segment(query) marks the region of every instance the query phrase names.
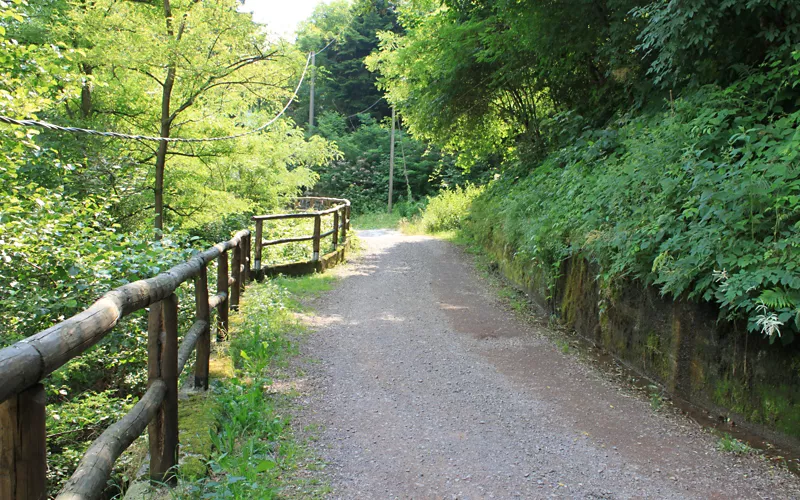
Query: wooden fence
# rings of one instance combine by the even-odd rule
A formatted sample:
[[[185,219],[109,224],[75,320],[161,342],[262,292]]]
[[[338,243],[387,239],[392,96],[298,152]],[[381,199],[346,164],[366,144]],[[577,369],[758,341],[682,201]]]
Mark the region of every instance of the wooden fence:
[[[346,235],[350,225],[350,202],[344,199],[328,198],[304,197],[295,200],[295,209],[316,209],[316,211],[310,211],[287,214],[275,214],[252,217],[256,224],[254,268],[258,276],[282,274],[289,275],[300,275],[324,270],[329,264],[337,262],[342,258],[346,241]],[[267,267],[262,269],[262,249],[266,246],[305,241],[312,241],[312,255],[309,261],[286,264]],[[276,239],[272,240],[263,240],[263,228],[265,222],[302,218],[313,218],[314,222],[313,234],[306,236]],[[334,253],[324,256],[320,253],[322,240],[331,236]],[[333,217],[332,229],[322,233],[322,221],[324,217]]]
[[[95,499],[103,493],[117,458],[148,428],[150,452],[150,479],[157,483],[175,484],[178,453],[178,379],[192,353],[196,351],[193,384],[196,389],[207,390],[211,344],[211,311],[217,309],[216,330],[218,342],[227,338],[229,311],[238,307],[240,296],[260,265],[261,248],[267,244],[277,244],[285,241],[261,242],[261,231],[265,220],[299,217],[315,217],[314,236],[303,240],[314,240],[313,262],[319,261],[320,239],[332,235],[336,248],[340,228],[343,243],[347,236],[350,204],[347,200],[312,198],[298,199],[298,205],[336,204],[333,208],[300,214],[256,216],[256,269],[251,268],[251,231],[241,230],[231,240],[221,243],[154,277],[128,284],[110,291],[84,311],[48,329],[0,350],[0,500],[37,500],[47,498],[46,482],[47,452],[45,417],[46,397],[41,380],[103,339],[123,317],[148,307],[148,388],[138,403],[119,421],[108,427],[91,445],[72,476],[58,495],[57,500]],[[195,320],[179,346],[177,287],[191,279],[195,282]],[[217,260],[217,291],[209,296],[207,266]],[[334,216],[334,232],[320,234],[320,218],[327,215]]]

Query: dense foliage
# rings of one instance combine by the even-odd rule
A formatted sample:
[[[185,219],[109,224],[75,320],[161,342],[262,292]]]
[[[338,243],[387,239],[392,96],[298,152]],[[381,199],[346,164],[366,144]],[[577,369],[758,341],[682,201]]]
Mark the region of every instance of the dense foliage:
[[[316,169],[319,176],[315,189],[318,193],[341,196],[350,199],[357,213],[383,210],[387,202],[390,164],[390,131],[365,114],[361,118],[361,123],[357,128],[348,130],[346,123],[342,116],[334,113],[327,113],[320,118],[317,130],[320,135],[336,143],[342,154],[340,158]],[[456,166],[453,155],[443,154],[438,148],[429,146],[398,129],[395,141],[396,153],[394,183],[394,201],[402,200],[401,208],[407,208],[437,192],[440,188],[462,184],[471,179],[480,179],[486,175],[485,171],[477,167],[467,174]]]
[[[376,76],[364,66],[364,59],[378,48],[378,32],[397,32],[401,30],[396,17],[394,4],[385,0],[358,0],[353,3],[341,0],[329,4],[320,3],[311,17],[299,26],[296,43],[299,49],[305,51],[316,51],[327,45],[329,41],[334,40],[330,47],[316,55],[316,93],[315,110],[317,117],[327,112],[348,116],[353,126],[360,120],[356,114],[368,109],[368,115],[380,121],[391,115],[389,104],[382,97],[382,92],[375,86]],[[295,120],[300,124],[308,124],[308,101],[304,100],[303,104],[295,110]],[[308,92],[308,83],[304,88]]]
[[[791,342],[800,324],[799,304],[800,272],[794,251],[800,243],[800,174],[793,164],[800,145],[796,131],[800,114],[794,113],[766,126],[757,123],[765,104],[757,99],[747,106],[733,88],[723,90],[712,87],[675,102],[675,110],[632,119],[610,129],[586,132],[575,145],[552,153],[533,173],[517,178],[521,165],[490,187],[486,197],[475,204],[471,228],[479,238],[492,245],[511,244],[516,250],[515,258],[552,269],[554,277],[562,259],[578,254],[597,262],[602,270],[601,281],[630,276],[660,287],[663,294],[717,302],[729,317],[749,316],[751,329],[778,334],[784,342]],[[761,328],[768,323],[777,326],[775,330]]]

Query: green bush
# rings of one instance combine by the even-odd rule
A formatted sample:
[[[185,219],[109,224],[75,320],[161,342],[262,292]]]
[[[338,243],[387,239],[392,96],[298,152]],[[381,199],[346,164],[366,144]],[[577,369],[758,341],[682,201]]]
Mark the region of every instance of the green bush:
[[[585,256],[599,265],[601,280],[633,278],[659,287],[664,295],[716,302],[728,318],[748,318],[750,329],[789,343],[800,326],[800,265],[793,250],[800,246],[800,165],[800,110],[778,106],[775,99],[798,94],[796,77],[800,64],[778,67],[755,82],[748,78],[727,88],[705,87],[675,102],[668,111],[621,120],[608,129],[587,131],[566,147],[550,155],[534,169],[525,164],[509,170],[475,202],[468,231],[483,244],[499,249],[512,248],[516,260],[542,268],[555,279],[562,260],[573,255]],[[438,214],[438,204],[431,203],[429,214]]]
[[[423,212],[419,223],[426,232],[436,232],[454,230],[461,228],[463,222],[469,213],[473,200],[483,192],[483,187],[468,185],[464,187],[457,186],[451,190],[443,191],[435,197],[429,199],[428,203]]]

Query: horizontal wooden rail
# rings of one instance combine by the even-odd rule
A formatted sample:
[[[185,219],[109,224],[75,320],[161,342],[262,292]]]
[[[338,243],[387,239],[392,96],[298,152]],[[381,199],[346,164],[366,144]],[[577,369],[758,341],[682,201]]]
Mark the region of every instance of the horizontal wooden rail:
[[[0,403],[36,383],[101,340],[122,318],[161,300],[172,294],[178,286],[199,273],[201,269],[218,256],[237,246],[240,240],[249,231],[240,231],[234,238],[195,255],[186,262],[178,265],[152,278],[137,281],[110,291],[84,311],[48,329],[0,350],[0,380],[5,381],[0,386]]]
[[[262,240],[262,246],[268,246],[293,242],[299,242],[310,241],[314,239],[313,235],[305,237],[293,237],[271,240]]]
[[[293,219],[304,218],[311,218],[315,216],[315,212],[302,212],[304,213],[280,214],[274,214],[255,216],[254,215],[252,219],[256,221],[275,220]]]
[[[209,325],[206,321],[201,320],[197,320],[187,332],[179,348],[178,355],[178,367],[177,372],[179,376],[182,373],[186,363],[189,359],[201,335],[203,335]]]
[[[328,231],[320,234],[319,236],[320,238],[324,238],[328,236],[332,235],[338,231],[336,229],[332,229]]]
[[[58,500],[90,500],[100,497],[110,476],[116,459],[141,435],[145,428],[159,410],[167,392],[167,385],[162,379],[152,382],[144,395],[128,414],[119,421],[109,426],[89,448],[74,473],[56,498]]]
[[[45,407],[42,379],[104,338],[121,319],[134,312],[149,307],[148,332],[148,359],[149,387],[140,401],[118,422],[108,427],[92,445],[58,497],[62,499],[90,499],[102,496],[116,459],[149,425],[151,478],[160,482],[174,482],[178,443],[177,386],[178,377],[195,351],[196,357],[194,384],[196,388],[207,389],[210,346],[210,309],[218,310],[218,328],[227,329],[230,284],[240,295],[249,276],[251,232],[243,230],[227,241],[214,246],[154,277],[134,282],[110,291],[84,311],[48,329],[0,350],[0,445],[0,499],[16,500],[45,497],[46,444]],[[195,284],[195,319],[179,347],[177,288],[192,278]],[[216,259],[218,264],[218,293],[209,298],[206,267]],[[228,251],[233,251],[236,266],[228,272]]]
[[[216,294],[209,299],[209,309],[215,309],[219,307],[219,305],[225,302],[227,298],[227,293],[223,292],[219,292],[221,293]]]

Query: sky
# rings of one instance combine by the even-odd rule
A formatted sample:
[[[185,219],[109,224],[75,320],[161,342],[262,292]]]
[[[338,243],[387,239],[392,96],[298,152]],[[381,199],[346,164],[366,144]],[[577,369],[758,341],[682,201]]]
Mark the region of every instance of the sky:
[[[295,30],[299,22],[309,17],[317,5],[324,2],[328,3],[332,0],[246,0],[240,10],[244,12],[253,12],[253,18],[255,22],[267,25],[269,30],[285,38],[293,39]]]

